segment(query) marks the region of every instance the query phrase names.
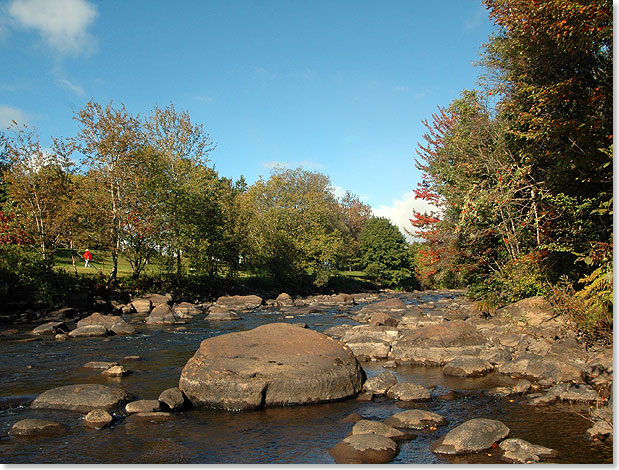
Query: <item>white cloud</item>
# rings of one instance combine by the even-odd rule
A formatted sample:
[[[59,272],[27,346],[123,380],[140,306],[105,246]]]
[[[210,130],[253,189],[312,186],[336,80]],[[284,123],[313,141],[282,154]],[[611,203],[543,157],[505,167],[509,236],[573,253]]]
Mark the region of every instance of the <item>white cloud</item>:
[[[335,185],[333,187],[333,193],[336,198],[341,198],[346,195],[346,191],[343,187]]]
[[[13,124],[13,121],[15,121],[19,124],[23,125],[28,123],[29,118],[28,114],[20,109],[11,106],[5,105],[0,105],[0,130],[4,130]]]
[[[81,97],[85,97],[86,93],[82,87],[78,84],[72,82],[65,78],[58,78],[56,81],[57,84],[66,89]]]
[[[382,205],[377,208],[373,208],[373,214],[378,217],[384,217],[388,219],[399,228],[409,242],[415,241],[415,237],[408,235],[406,231],[412,232],[416,231],[409,220],[413,217],[413,211],[424,213],[425,212],[429,213],[437,209],[426,201],[420,199],[416,199],[412,191],[405,194],[400,198],[393,199],[391,206]]]
[[[202,94],[199,94],[194,96],[194,99],[201,102],[209,104],[213,102],[213,98],[210,96]]]
[[[88,52],[94,45],[95,39],[87,30],[94,20],[98,13],[96,7],[85,0],[12,0],[8,6],[8,13],[18,26],[27,29],[33,29],[40,34],[45,43],[54,49],[62,53],[78,54],[82,52]]]
[[[394,87],[394,91],[401,93],[407,93],[411,90],[409,89],[411,88],[401,85]]]

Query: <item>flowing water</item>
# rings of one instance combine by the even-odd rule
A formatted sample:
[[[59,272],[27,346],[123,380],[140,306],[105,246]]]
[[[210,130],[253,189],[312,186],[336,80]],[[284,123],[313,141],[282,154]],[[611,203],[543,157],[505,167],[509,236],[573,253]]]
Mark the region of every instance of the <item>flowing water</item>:
[[[587,409],[562,404],[539,407],[528,406],[521,396],[501,398],[486,394],[487,389],[514,383],[507,377],[495,373],[479,378],[460,378],[443,376],[440,368],[402,367],[391,369],[401,381],[417,383],[433,389],[433,396],[449,390],[458,391],[457,399],[449,401],[434,399],[428,402],[408,405],[385,398],[367,402],[350,399],[334,403],[239,412],[195,408],[176,414],[172,420],[158,423],[126,420],[119,414],[112,427],[100,431],[83,427],[80,413],[57,410],[30,410],[27,405],[37,394],[54,387],[77,383],[118,384],[140,399],[156,399],[164,389],[177,386],[181,370],[205,338],[226,333],[250,329],[265,323],[280,321],[304,322],[317,332],[341,323],[356,323],[346,317],[336,316],[337,307],[322,313],[295,316],[295,320],[287,320],[279,310],[266,310],[242,315],[242,321],[208,322],[202,316],[189,320],[184,331],[176,331],[174,327],[153,327],[137,322],[138,335],[75,339],[63,342],[48,338],[27,342],[21,341],[35,325],[18,326],[21,333],[0,339],[0,463],[312,463],[316,464],[335,463],[327,451],[350,433],[353,424],[343,419],[355,412],[369,419],[383,420],[409,406],[439,413],[449,421],[448,425],[400,444],[400,452],[393,463],[499,463],[500,452],[494,451],[455,457],[434,455],[429,449],[431,443],[457,425],[469,419],[481,417],[501,420],[511,429],[511,436],[558,450],[560,455],[553,463],[612,463],[613,451],[611,444],[587,442],[583,435],[591,424],[583,416]],[[14,422],[26,418],[51,419],[67,425],[71,430],[62,436],[25,439],[6,436]],[[106,378],[97,370],[81,367],[88,361],[118,361],[134,372],[122,378]],[[385,370],[380,362],[362,364],[369,378]],[[124,361],[124,356],[140,356],[142,360]],[[418,301],[402,297],[408,304]],[[124,316],[130,322],[133,316]]]

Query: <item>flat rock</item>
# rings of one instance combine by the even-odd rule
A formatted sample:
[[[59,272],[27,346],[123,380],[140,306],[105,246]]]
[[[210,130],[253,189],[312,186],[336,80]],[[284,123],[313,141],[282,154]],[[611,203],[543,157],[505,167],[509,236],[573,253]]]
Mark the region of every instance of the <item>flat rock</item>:
[[[218,298],[215,303],[216,305],[227,308],[232,309],[250,310],[258,307],[263,304],[263,299],[256,295],[237,295],[233,296],[223,296]]]
[[[352,429],[352,435],[367,433],[381,435],[387,437],[395,441],[409,439],[413,437],[404,433],[401,431],[381,422],[367,419],[361,419],[355,423]]]
[[[61,333],[65,333],[69,331],[69,329],[65,323],[61,321],[56,321],[54,322],[49,322],[38,326],[31,331],[31,334],[36,335],[55,335]]]
[[[115,365],[117,366],[113,366],[108,369],[102,371],[101,373],[108,376],[113,377],[123,377],[128,375],[132,372],[124,367],[125,366],[119,365]]]
[[[150,412],[154,412],[161,411],[161,402],[158,400],[138,400],[131,402],[127,403],[125,407],[125,411],[129,414],[136,413]]]
[[[452,455],[479,452],[491,448],[493,444],[503,439],[509,434],[510,430],[505,424],[500,421],[482,418],[478,418],[467,421],[451,430],[442,438],[431,445],[431,449],[434,453],[441,454],[450,454]]]
[[[329,454],[334,458],[337,463],[344,464],[383,464],[391,461],[399,454],[399,449],[395,441],[387,437],[377,434],[363,433],[349,436],[329,450]]]
[[[446,425],[447,424],[447,420],[439,414],[419,409],[410,409],[393,415],[385,420],[383,424],[396,428],[400,428],[420,430]]]
[[[493,370],[494,368],[490,362],[474,357],[463,357],[455,358],[445,364],[443,368],[443,374],[446,375],[462,377],[477,377],[485,375]]]
[[[28,437],[55,436],[68,432],[68,427],[60,423],[52,421],[39,419],[26,419],[16,422],[9,431],[9,435],[16,437]]]
[[[100,409],[96,409],[91,411],[84,417],[83,424],[84,426],[95,429],[100,429],[104,428],[108,426],[112,423],[113,419],[112,415],[108,411]]]
[[[79,384],[75,385],[70,385],[54,388],[42,393],[31,403],[31,408],[65,409],[86,412],[100,408],[108,411],[119,407],[133,398],[131,394],[124,390],[119,388],[96,384]]]
[[[100,337],[107,336],[109,333],[108,329],[102,325],[86,325],[88,326],[78,327],[67,334],[72,337]]]
[[[327,336],[312,330],[300,328],[284,323],[272,323],[247,331],[231,333],[208,338],[202,342],[200,348],[184,367],[178,386],[193,404],[228,409],[250,409],[265,406],[275,406],[324,402],[350,397],[361,391],[364,377],[361,367],[348,347]]]
[[[173,308],[174,312],[177,317],[184,319],[191,318],[196,315],[202,314],[203,310],[196,305],[188,302],[183,302],[176,304]]]
[[[363,390],[371,393],[377,395],[382,395],[386,394],[389,389],[397,383],[397,377],[392,372],[388,371],[384,371],[376,376],[366,380],[363,386]]]
[[[353,328],[353,326],[348,324],[343,324],[341,325],[337,325],[329,328],[323,331],[323,334],[334,338],[341,339],[349,329]]]
[[[85,368],[98,369],[106,370],[112,367],[119,365],[117,362],[101,361],[91,361],[81,366]]]
[[[555,450],[538,445],[535,445],[521,439],[513,438],[505,440],[498,445],[504,453],[501,457],[501,460],[511,463],[518,463],[522,464],[527,463],[538,463],[541,458],[549,458],[556,457],[560,454]]]
[[[548,322],[557,316],[549,302],[543,296],[537,296],[524,299],[497,310],[494,316],[505,316],[517,322],[527,326],[539,326],[544,323]]]
[[[386,394],[390,398],[403,401],[425,401],[430,399],[431,397],[430,391],[422,385],[403,382],[399,382],[388,389]]]

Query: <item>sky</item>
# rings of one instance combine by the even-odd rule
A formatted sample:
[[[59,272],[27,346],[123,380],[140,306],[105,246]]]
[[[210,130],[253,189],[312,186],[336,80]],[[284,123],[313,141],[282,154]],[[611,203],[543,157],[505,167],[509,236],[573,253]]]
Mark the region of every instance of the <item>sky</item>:
[[[349,190],[373,208],[374,215],[388,217],[401,228],[413,229],[408,220],[414,211],[428,208],[411,193],[422,177],[415,167],[416,149],[425,131],[422,121],[459,96],[462,90],[474,88],[482,70],[474,65],[494,28],[480,0],[184,0],[179,2],[148,0],[0,0],[0,128],[6,128],[13,120],[37,128],[43,147],[51,146],[51,137],[72,137],[79,131],[73,116],[89,102],[124,104],[130,113],[148,115],[155,105],[189,111],[192,121],[202,124],[217,146],[209,158],[220,175],[236,179],[243,174],[249,185],[278,166],[318,171],[328,175],[338,196]]]

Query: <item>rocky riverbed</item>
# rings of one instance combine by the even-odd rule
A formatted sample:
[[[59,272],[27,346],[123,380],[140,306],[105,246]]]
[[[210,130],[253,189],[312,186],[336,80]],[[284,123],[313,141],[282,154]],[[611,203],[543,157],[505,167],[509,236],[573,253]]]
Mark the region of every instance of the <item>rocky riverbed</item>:
[[[158,294],[129,299],[100,299],[53,311],[26,311],[10,318],[16,323],[1,331],[0,352],[4,359],[0,372],[5,377],[0,398],[0,445],[3,463],[346,463],[488,463],[511,462],[612,463],[612,348],[587,349],[543,298],[530,298],[497,311],[492,317],[479,311],[458,291],[444,290],[407,293],[379,292],[293,298],[285,294],[268,300],[255,296],[227,296],[207,303]]]

